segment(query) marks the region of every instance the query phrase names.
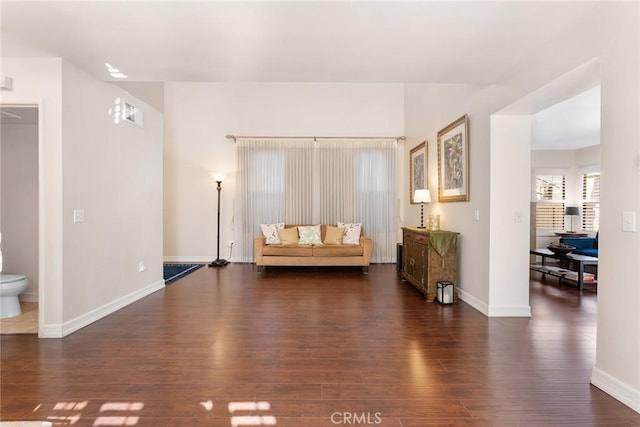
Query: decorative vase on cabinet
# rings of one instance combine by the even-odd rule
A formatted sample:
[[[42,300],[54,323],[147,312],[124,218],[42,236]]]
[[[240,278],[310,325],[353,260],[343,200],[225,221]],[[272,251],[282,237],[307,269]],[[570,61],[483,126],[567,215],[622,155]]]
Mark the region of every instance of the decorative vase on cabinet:
[[[427,300],[432,301],[436,298],[438,281],[449,281],[455,284],[457,280],[457,237],[459,233],[448,231],[435,231],[411,227],[403,227],[402,277],[423,294]]]

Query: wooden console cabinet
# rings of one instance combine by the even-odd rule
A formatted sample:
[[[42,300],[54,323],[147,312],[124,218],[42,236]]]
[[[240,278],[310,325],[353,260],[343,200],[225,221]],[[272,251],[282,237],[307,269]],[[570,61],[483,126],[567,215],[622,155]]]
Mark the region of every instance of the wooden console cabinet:
[[[432,301],[436,298],[437,281],[449,281],[457,285],[457,233],[451,232],[435,232],[414,227],[403,227],[403,247],[402,254],[403,258],[402,277],[424,295],[427,300]],[[431,243],[431,239],[437,238],[447,233],[453,241],[453,246],[442,257]]]

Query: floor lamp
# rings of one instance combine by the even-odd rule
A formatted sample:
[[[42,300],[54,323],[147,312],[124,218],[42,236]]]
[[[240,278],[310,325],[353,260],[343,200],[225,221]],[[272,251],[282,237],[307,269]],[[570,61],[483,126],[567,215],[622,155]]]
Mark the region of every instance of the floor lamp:
[[[220,194],[222,189],[221,184],[224,178],[224,174],[220,173],[210,173],[210,176],[216,181],[217,185],[217,256],[215,260],[208,264],[209,267],[221,267],[226,266],[229,262],[226,260],[220,258]]]

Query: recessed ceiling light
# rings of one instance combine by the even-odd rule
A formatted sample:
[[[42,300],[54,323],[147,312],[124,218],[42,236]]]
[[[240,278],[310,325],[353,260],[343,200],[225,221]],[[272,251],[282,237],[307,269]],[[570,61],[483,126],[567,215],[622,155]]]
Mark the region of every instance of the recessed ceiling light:
[[[108,71],[111,75],[111,77],[116,78],[123,79],[128,77],[127,75],[123,73],[118,69],[114,67],[110,64],[109,63],[105,63],[105,65]]]

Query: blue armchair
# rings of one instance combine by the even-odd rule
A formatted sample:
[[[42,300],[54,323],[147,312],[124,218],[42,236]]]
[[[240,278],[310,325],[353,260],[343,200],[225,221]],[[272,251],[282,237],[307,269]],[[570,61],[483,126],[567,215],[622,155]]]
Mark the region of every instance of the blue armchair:
[[[594,238],[587,237],[581,238],[576,238],[564,237],[560,238],[560,243],[576,247],[576,249],[571,253],[582,255],[590,256],[598,258],[598,232]]]

